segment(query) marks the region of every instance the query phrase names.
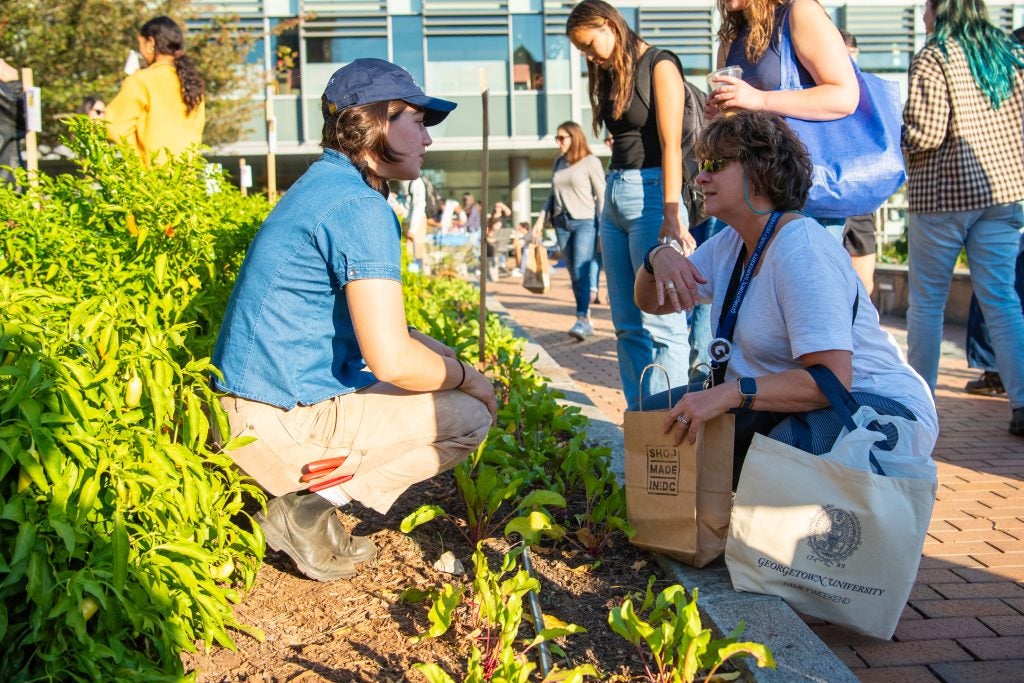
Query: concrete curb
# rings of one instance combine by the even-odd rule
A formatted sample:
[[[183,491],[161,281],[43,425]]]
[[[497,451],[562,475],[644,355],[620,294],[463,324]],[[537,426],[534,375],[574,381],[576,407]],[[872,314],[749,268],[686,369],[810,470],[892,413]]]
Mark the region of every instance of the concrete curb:
[[[656,560],[668,576],[685,587],[699,589],[698,605],[705,623],[720,633],[728,633],[742,621],[747,625],[741,638],[767,644],[776,660],[777,670],[746,668],[749,659],[739,660],[748,673],[748,680],[766,683],[788,683],[798,681],[812,681],[816,683],[857,683],[857,677],[779,597],[734,591],[723,557],[701,569],[686,566],[654,553]],[[525,355],[549,381],[549,385],[565,395],[564,404],[578,407],[589,418],[588,441],[611,449],[612,468],[621,483],[624,477],[624,444],[620,426],[610,421],[579,388],[564,369],[520,327],[496,299],[487,297],[487,311],[497,314],[509,328],[526,341]]]

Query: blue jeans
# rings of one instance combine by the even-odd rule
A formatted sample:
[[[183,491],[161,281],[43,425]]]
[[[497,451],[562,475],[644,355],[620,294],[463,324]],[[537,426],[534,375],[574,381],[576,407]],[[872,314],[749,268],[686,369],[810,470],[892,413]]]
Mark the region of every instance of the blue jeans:
[[[595,234],[595,250],[590,272],[590,279],[591,291],[597,294],[599,287],[600,275],[602,268],[602,257],[599,240],[599,234]]]
[[[592,282],[591,280],[597,232],[597,218],[581,219],[572,219],[562,212],[552,220],[564,263],[569,272],[576,305],[576,317],[588,317]]]
[[[700,365],[709,363],[708,348],[717,328],[717,321],[711,321],[711,307],[708,303],[695,306],[688,316],[688,321],[690,326],[689,337],[690,352],[689,357],[691,371],[697,369]],[[713,217],[709,217],[689,231],[694,238],[698,247],[716,234],[729,227],[725,222]]]
[[[961,248],[965,248],[970,266],[972,285],[991,333],[996,362],[1012,408],[1024,407],[1024,359],[1019,351],[1024,348],[1024,313],[1014,287],[1015,264],[1020,242],[1019,230],[1024,219],[1024,212],[1017,203],[987,207],[972,211],[910,214],[909,231],[909,258],[908,361],[935,393],[945,308],[955,263]]]
[[[646,396],[688,383],[689,345],[687,341],[686,320],[683,314],[652,315],[642,312],[634,302],[634,283],[636,274],[648,249],[658,242],[663,216],[662,174],[660,168],[611,170],[607,178],[605,201],[600,227],[603,261],[606,274],[608,297],[617,340],[617,353],[623,390],[628,409],[636,411],[641,393]],[[659,364],[669,372],[668,385],[661,371],[648,372],[641,387],[641,374],[646,365]]]
[[[979,303],[976,295],[972,295],[967,322],[967,331],[965,344],[967,360],[969,367],[991,372],[998,372],[994,351],[988,329]],[[1024,311],[1024,232],[1022,232],[1020,246],[1021,250],[1017,257],[1014,287]]]

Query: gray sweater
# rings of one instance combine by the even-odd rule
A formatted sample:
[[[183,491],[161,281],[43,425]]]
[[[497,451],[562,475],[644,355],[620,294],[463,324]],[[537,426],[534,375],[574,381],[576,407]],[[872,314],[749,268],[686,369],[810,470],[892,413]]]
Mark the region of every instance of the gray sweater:
[[[605,176],[603,166],[598,158],[592,154],[569,166],[565,156],[559,156],[554,165],[552,183],[552,192],[544,207],[544,211],[550,216],[566,211],[572,219],[591,219],[600,214],[604,204]]]

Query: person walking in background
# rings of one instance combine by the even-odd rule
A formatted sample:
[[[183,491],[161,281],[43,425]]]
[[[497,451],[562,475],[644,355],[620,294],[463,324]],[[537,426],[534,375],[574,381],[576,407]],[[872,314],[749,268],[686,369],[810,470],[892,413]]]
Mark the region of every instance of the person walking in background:
[[[422,177],[414,178],[409,184],[409,206],[406,236],[412,260],[422,269],[426,253],[425,249],[427,230],[427,213],[426,209],[427,197],[426,185]]]
[[[485,219],[481,214],[481,207],[472,193],[467,192],[462,195],[462,206],[465,212],[465,218],[463,226],[466,232],[471,233],[479,232],[481,228],[481,222]]]
[[[870,214],[847,217],[843,232],[843,244],[850,256],[854,269],[863,283],[869,296],[873,293],[873,282],[877,251],[875,214]],[[856,61],[859,54],[856,37],[840,28],[840,33],[851,57]]]
[[[91,95],[84,97],[78,111],[92,119],[104,119],[106,111],[106,104],[102,99],[95,95]]]
[[[600,220],[600,235],[609,302],[617,340],[617,354],[624,395],[629,410],[638,410],[640,395],[649,395],[687,382],[690,361],[685,317],[680,313],[658,317],[639,310],[633,298],[633,280],[647,250],[660,240],[673,241],[686,254],[695,247],[682,206],[683,161],[682,150],[684,91],[681,63],[672,52],[655,49],[629,28],[619,11],[603,0],[585,0],[574,7],[567,21],[566,35],[590,62],[589,95],[594,114],[594,135],[600,134],[602,124],[612,137],[612,155],[607,180],[605,205]],[[663,372],[647,373],[640,387],[642,369],[655,362],[668,370],[667,384]],[[645,92],[640,92],[638,76],[647,74]]]
[[[534,239],[539,240],[545,218],[549,218],[555,229],[562,257],[569,271],[576,307],[577,320],[567,334],[581,342],[594,333],[589,314],[591,299],[594,254],[600,215],[604,202],[605,182],[603,166],[600,161],[591,151],[581,127],[576,122],[568,121],[559,126],[554,138],[561,154],[554,163],[552,171],[552,190],[534,226]]]
[[[962,248],[967,250],[972,285],[991,332],[996,363],[1012,409],[1009,433],[1024,436],[1024,316],[1013,282],[1024,214],[1019,203],[1024,197],[1024,78],[1024,48],[990,22],[983,0],[927,0],[923,19],[930,39],[910,64],[908,98],[904,111],[903,143],[907,159],[909,206],[909,259],[908,360],[935,392],[945,307],[955,264]]]
[[[145,164],[166,160],[165,154],[176,155],[202,142],[202,135],[205,124],[205,86],[197,66],[184,50],[184,35],[180,26],[171,17],[159,16],[143,24],[138,37],[139,51],[148,66],[128,76],[123,82],[120,90],[106,108],[109,138],[116,142],[126,141],[135,148]]]
[[[970,368],[983,370],[977,379],[968,381],[963,389],[968,393],[993,396],[1006,394],[1005,388],[999,374],[990,335],[976,295],[972,293],[968,314],[965,347],[968,364]],[[1016,263],[1014,288],[1024,308],[1024,233],[1022,231],[1020,249]],[[1011,33],[1018,43],[1024,42],[1024,27],[1019,27]]]
[[[827,121],[843,118],[855,110],[859,99],[859,87],[848,51],[838,30],[821,5],[814,0],[719,0],[718,6],[722,19],[717,67],[738,66],[742,68],[742,78],[719,76],[716,82],[722,83],[707,98],[706,115],[711,117],[723,112],[742,110],[759,110],[802,119]],[[788,30],[798,66],[801,90],[780,90],[782,79],[780,44],[782,30]],[[842,220],[829,219],[821,222],[838,239],[842,238]]]

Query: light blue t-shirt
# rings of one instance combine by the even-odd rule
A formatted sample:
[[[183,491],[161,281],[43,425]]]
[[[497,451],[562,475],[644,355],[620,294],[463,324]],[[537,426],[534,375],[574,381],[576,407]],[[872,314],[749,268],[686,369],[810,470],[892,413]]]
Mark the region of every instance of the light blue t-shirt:
[[[350,281],[362,279],[400,280],[401,233],[397,217],[383,196],[368,186],[347,156],[329,148],[284,195],[260,228],[246,254],[228,304],[212,359],[225,378],[213,380],[217,389],[243,398],[291,409],[298,404],[309,405],[360,389],[378,381],[367,369],[355,335],[344,289]]]

